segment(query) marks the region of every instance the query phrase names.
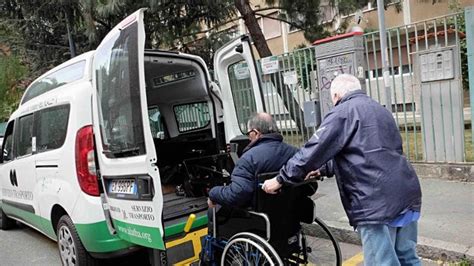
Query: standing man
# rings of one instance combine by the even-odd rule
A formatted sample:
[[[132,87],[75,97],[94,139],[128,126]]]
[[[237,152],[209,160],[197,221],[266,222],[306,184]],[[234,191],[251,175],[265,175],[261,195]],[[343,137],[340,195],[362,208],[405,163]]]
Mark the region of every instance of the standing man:
[[[268,193],[274,193],[285,183],[297,183],[302,181],[307,173],[320,167],[329,160],[333,159],[338,186],[342,202],[350,223],[360,234],[363,247],[365,265],[420,265],[420,261],[416,254],[417,232],[417,222],[420,216],[421,202],[421,191],[418,178],[414,170],[403,154],[401,137],[397,126],[390,112],[363,92],[359,80],[352,75],[342,74],[333,79],[330,90],[332,100],[335,106],[325,117],[319,129],[298,153],[293,156],[281,170],[278,176],[265,182],[262,188]]]

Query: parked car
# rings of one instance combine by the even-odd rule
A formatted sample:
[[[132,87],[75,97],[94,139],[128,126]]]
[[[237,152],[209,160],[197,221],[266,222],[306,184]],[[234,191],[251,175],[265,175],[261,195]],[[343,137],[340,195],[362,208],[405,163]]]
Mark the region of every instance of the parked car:
[[[5,132],[4,153],[0,158],[0,201],[1,229],[6,230],[13,226],[15,220],[32,227],[57,242],[63,264],[85,265],[96,262],[96,258],[104,258],[122,255],[144,247],[167,251],[170,264],[197,261],[202,238],[207,232],[207,189],[214,184],[227,182],[232,166],[231,157],[226,152],[226,143],[234,142],[243,147],[248,140],[244,135],[246,123],[237,114],[234,100],[237,83],[245,83],[252,88],[253,111],[264,111],[259,83],[248,37],[244,36],[233,41],[216,52],[214,66],[220,86],[211,81],[207,67],[200,57],[187,54],[144,49],[145,37],[143,21],[144,10],[139,10],[118,24],[104,39],[96,50],[78,56],[52,69],[34,81],[26,90],[17,109],[8,121]]]

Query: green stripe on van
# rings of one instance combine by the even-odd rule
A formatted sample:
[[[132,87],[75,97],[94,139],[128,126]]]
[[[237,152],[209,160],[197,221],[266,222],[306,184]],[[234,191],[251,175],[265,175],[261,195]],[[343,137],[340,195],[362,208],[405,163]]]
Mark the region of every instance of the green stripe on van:
[[[95,223],[91,224],[75,224],[78,233],[85,248],[90,252],[100,253],[107,252],[111,252],[124,249],[135,245],[133,243],[127,242],[121,239],[116,235],[112,235],[109,233],[107,225],[105,221]]]
[[[105,221],[89,224],[75,224],[76,230],[85,248],[90,252],[102,253],[105,252],[112,252],[134,246],[133,244],[125,241],[115,236],[110,235]],[[51,221],[37,215],[12,206],[4,203],[0,202],[0,207],[11,216],[16,217],[30,224],[40,230],[51,238],[56,239],[56,234],[52,226]]]
[[[165,248],[164,241],[159,229],[156,227],[152,227],[135,224],[128,223],[118,220],[114,220],[114,225],[116,230],[119,237],[127,241],[134,243],[138,245],[156,249],[164,250]]]
[[[133,238],[129,237],[128,243],[126,238],[122,237],[122,239],[115,235],[111,235],[108,230],[107,225],[105,221],[89,224],[75,224],[76,229],[86,250],[97,253],[112,252],[134,246],[134,243],[145,246],[151,246],[147,238],[138,238],[143,242],[146,240],[146,243],[139,243],[140,241],[135,242],[129,241]],[[50,220],[44,218],[29,212],[4,204],[0,200],[0,206],[5,212],[22,220],[34,226],[50,237],[56,240],[56,235]],[[165,228],[165,237],[171,237],[183,233],[186,222],[182,222]],[[191,231],[204,226],[208,224],[208,218],[206,214],[197,218],[194,222],[191,228]],[[158,232],[153,234],[153,239],[162,239],[158,229],[149,227],[146,227],[143,232],[147,234],[150,229],[153,232]],[[125,223],[115,220],[115,226],[122,226],[122,228],[126,228],[130,225]],[[159,246],[154,248],[164,249],[164,243],[161,247]],[[144,237],[148,237],[146,234]]]
[[[134,243],[138,245],[147,247],[152,248],[164,250],[165,249],[165,245],[159,229],[156,227],[152,227],[135,224],[132,224],[117,220],[114,219],[115,230],[116,230],[119,237],[126,241]]]
[[[24,221],[32,225],[51,238],[56,239],[56,235],[53,229],[50,221],[46,219],[31,212],[26,211],[3,202],[1,206],[5,213]]]

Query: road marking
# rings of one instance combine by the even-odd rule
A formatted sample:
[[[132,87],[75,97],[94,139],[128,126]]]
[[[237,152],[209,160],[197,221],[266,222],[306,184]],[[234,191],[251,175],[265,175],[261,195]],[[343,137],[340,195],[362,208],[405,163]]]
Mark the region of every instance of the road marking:
[[[355,266],[363,262],[363,253],[361,252],[359,253],[347,260],[343,262],[342,266]]]

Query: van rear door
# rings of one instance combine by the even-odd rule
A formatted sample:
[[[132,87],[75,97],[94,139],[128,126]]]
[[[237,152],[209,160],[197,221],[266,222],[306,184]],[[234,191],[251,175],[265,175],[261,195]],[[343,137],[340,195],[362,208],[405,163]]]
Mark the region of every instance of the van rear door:
[[[157,159],[149,124],[145,87],[144,66],[144,50],[145,36],[143,19],[144,9],[140,9],[118,24],[104,39],[98,47],[95,54],[93,64],[93,125],[101,180],[110,211],[110,215],[115,229],[119,237],[125,240],[139,245],[157,249],[165,249],[163,238],[164,234],[162,222],[163,198],[159,173],[156,164]]]
[[[258,74],[249,37],[244,35],[230,42],[215,52],[214,63],[215,78],[219,83],[224,109],[226,141],[229,142],[237,137],[241,136],[247,131],[246,124],[251,115],[256,112],[262,112],[265,110],[263,102],[261,84]]]

